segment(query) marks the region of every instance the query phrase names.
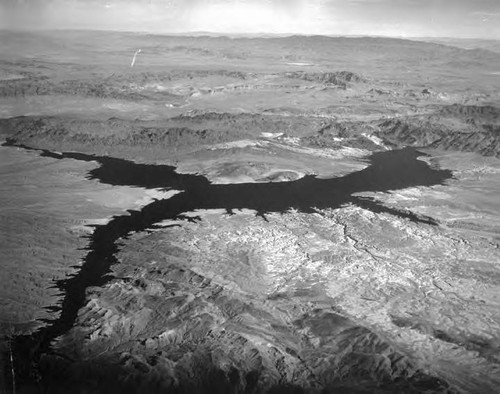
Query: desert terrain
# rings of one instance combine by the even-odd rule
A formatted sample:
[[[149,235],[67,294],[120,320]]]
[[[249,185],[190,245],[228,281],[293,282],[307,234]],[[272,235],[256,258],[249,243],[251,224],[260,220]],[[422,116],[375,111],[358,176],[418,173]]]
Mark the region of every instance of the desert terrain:
[[[89,31],[20,32],[0,31],[0,265],[1,392],[95,393],[99,392],[252,393],[492,393],[500,391],[500,57],[497,41],[406,40],[389,38],[302,36],[276,37],[173,36]]]

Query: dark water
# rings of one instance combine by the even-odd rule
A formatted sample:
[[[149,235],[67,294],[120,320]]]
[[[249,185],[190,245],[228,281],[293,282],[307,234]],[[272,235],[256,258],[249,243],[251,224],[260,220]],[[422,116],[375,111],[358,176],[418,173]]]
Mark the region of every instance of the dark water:
[[[78,311],[85,304],[85,290],[91,286],[102,286],[111,279],[108,274],[112,265],[116,263],[117,240],[132,233],[149,229],[163,220],[180,218],[185,213],[199,209],[225,209],[229,212],[244,208],[254,210],[263,217],[268,213],[282,213],[294,208],[301,212],[310,213],[317,209],[336,208],[348,203],[353,203],[376,212],[384,212],[435,225],[432,219],[419,217],[414,214],[385,207],[371,200],[354,197],[353,193],[395,190],[416,186],[429,186],[441,184],[453,175],[450,171],[431,168],[427,163],[416,159],[423,154],[412,148],[375,153],[368,158],[369,168],[341,177],[328,179],[319,179],[314,176],[307,176],[296,181],[276,183],[212,184],[203,176],[176,173],[173,166],[137,164],[127,160],[74,153],[57,154],[47,151],[41,151],[42,156],[58,159],[72,159],[98,162],[101,166],[89,172],[88,178],[112,185],[123,185],[150,188],[159,188],[183,190],[171,199],[154,201],[139,211],[129,211],[127,215],[115,216],[108,224],[96,226],[89,243],[89,251],[81,268],[75,276],[56,282],[57,286],[64,295],[59,317],[31,336],[18,337],[16,341],[18,379],[33,383],[33,366],[43,353],[50,351],[50,344],[52,340],[68,331],[74,325]]]
[[[183,213],[197,209],[212,209],[223,208],[229,211],[245,208],[256,210],[259,215],[274,212],[285,212],[291,208],[307,213],[313,212],[317,209],[335,208],[347,203],[354,203],[378,212],[387,211],[391,213],[406,216],[410,214],[393,210],[366,199],[354,197],[353,193],[395,190],[416,186],[430,186],[442,183],[452,175],[450,171],[431,168],[427,163],[416,159],[424,154],[412,148],[375,153],[368,158],[370,165],[365,169],[342,177],[322,179],[309,175],[295,181],[270,183],[212,184],[203,176],[187,174],[177,174],[173,166],[137,164],[123,159],[93,156],[77,153],[56,154],[45,150],[40,155],[59,159],[70,158],[85,161],[97,161],[101,166],[89,172],[89,178],[111,185],[116,185],[183,190],[184,192],[166,201],[151,204],[142,210],[148,222],[150,208],[159,221],[168,218],[174,218]],[[410,216],[414,220],[420,220],[415,216]]]

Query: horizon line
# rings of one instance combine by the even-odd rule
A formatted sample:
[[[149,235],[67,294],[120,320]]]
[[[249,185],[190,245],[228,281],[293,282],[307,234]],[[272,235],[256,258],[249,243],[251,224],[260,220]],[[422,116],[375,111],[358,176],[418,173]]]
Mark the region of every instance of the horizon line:
[[[187,37],[206,36],[210,36],[214,38],[253,38],[265,38],[312,37],[341,38],[387,38],[407,40],[420,39],[441,39],[464,40],[500,41],[500,38],[482,37],[431,36],[416,36],[364,34],[315,33],[301,33],[285,32],[281,33],[263,32],[250,32],[246,33],[242,32],[237,33],[199,30],[200,31],[168,32],[141,30],[96,29],[78,28],[12,28],[0,27],[0,31],[24,33],[59,32],[59,31],[80,32],[126,33],[131,34],[139,34],[161,36],[183,36]]]

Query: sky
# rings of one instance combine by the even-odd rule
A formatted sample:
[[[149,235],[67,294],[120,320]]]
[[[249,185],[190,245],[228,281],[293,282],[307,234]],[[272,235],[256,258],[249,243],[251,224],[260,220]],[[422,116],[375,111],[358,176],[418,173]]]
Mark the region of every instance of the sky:
[[[232,33],[313,34],[336,35],[369,35],[403,37],[443,37],[500,39],[500,0],[261,0],[0,0],[0,29],[92,29],[142,31],[161,33],[210,32],[228,34]]]

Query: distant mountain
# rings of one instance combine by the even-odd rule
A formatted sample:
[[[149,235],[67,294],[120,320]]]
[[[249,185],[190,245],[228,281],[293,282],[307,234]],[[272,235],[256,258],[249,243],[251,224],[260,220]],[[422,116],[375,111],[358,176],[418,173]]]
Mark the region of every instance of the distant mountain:
[[[449,38],[439,38],[422,37],[413,39],[426,42],[436,43],[453,46],[460,48],[467,49],[484,49],[495,52],[500,53],[500,40],[484,39],[471,39]]]

